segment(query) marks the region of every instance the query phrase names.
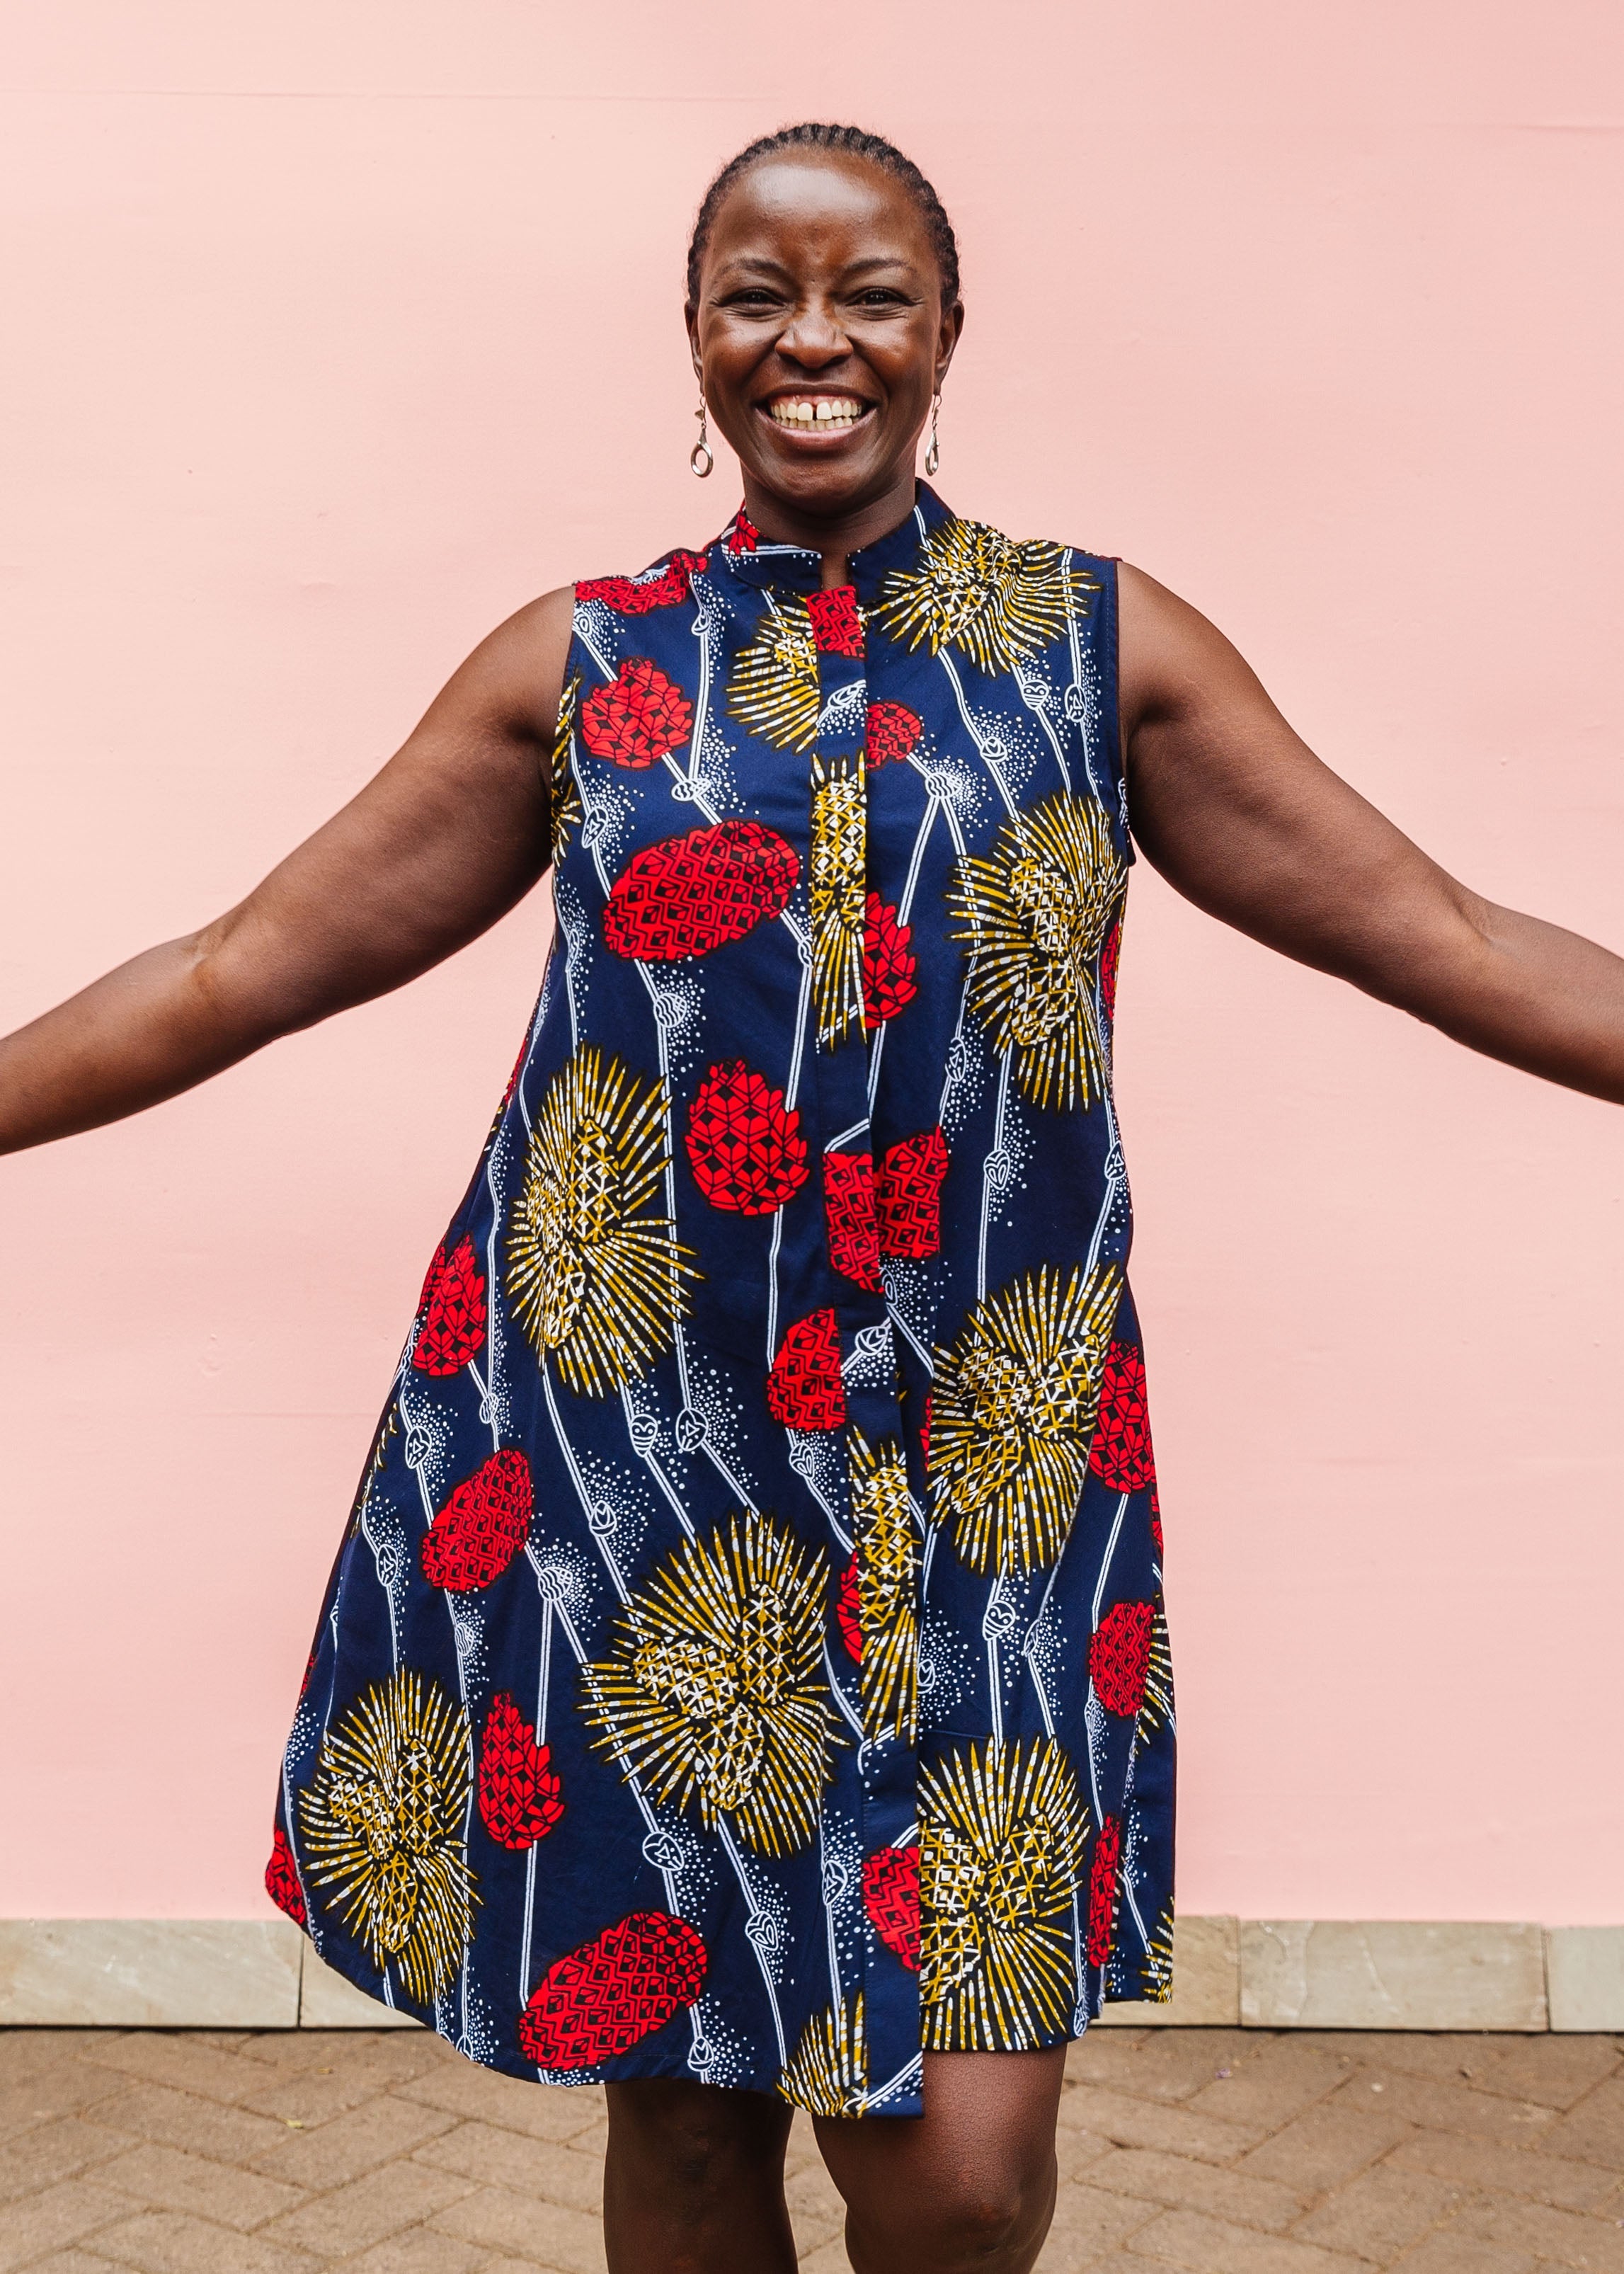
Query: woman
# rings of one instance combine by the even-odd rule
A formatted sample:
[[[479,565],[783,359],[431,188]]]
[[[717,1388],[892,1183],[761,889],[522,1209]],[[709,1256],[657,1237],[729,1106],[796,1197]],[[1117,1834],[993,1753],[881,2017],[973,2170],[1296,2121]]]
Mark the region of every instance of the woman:
[[[1624,1098],[1624,963],[1575,936],[1487,904],[1446,876],[1311,755],[1222,636],[1136,570],[958,520],[914,475],[963,323],[952,231],[929,184],[891,146],[849,129],[805,125],[750,147],[712,185],[694,235],[688,306],[706,473],[712,418],[741,460],[744,508],[710,546],[540,599],[484,643],[365,792],[221,921],[137,959],[0,1045],[0,1142],[35,1144],[142,1109],[292,1030],[402,983],[488,927],[553,865],[560,942],[486,1150],[433,1262],[332,1579],[285,1763],[267,1886],[334,1965],[512,2074],[609,2083],[606,2234],[613,2268],[790,2269],[781,2164],[793,2104],[812,2110],[857,2269],[1030,2268],[1049,2225],[1064,2048],[1108,1998],[1165,1995],[1171,1958],[1172,1707],[1139,1334],[1124,1278],[1130,1216],[1109,1093],[1110,1024],[1130,837],[1199,906],[1507,1061],[1599,1096]]]

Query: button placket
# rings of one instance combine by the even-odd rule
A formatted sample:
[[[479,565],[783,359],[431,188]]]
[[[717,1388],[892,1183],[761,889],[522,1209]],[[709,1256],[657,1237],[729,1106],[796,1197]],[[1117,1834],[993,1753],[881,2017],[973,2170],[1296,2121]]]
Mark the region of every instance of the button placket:
[[[869,1885],[907,1850],[914,1834],[920,1557],[912,1539],[898,1382],[882,1287],[868,1089],[871,1043],[864,1020],[863,954],[867,903],[866,645],[855,589],[846,587],[807,597],[818,662],[820,712],[809,769],[811,907],[816,1068],[823,1123],[825,1238],[846,1369],[846,1499],[855,1553],[861,1736],[856,1762],[867,1925],[876,1924]],[[870,2089],[883,2089],[917,2059],[921,2039],[917,1974],[899,1954],[896,1933],[878,1934],[861,1936],[866,2046]]]

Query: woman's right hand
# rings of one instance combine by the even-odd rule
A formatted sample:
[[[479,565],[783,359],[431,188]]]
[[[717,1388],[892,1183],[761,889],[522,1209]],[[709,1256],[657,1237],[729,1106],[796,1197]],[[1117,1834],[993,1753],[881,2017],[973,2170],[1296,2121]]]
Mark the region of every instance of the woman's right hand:
[[[280,1036],[396,988],[455,952],[498,921],[538,880],[549,861],[549,764],[571,626],[573,588],[564,587],[530,603],[492,633],[456,672],[402,749],[350,803],[283,861],[242,903],[190,936],[149,949],[0,1042],[0,1151],[21,1149],[130,1115],[199,1082]]]

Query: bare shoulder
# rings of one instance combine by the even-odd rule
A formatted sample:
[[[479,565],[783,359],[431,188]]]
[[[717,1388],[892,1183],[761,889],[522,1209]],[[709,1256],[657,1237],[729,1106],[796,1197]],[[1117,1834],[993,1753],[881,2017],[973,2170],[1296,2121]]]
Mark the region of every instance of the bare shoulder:
[[[447,706],[461,716],[551,750],[572,629],[575,587],[569,584],[545,593],[516,611],[485,638],[448,681],[434,708]]]
[[[1155,721],[1190,716],[1206,708],[1240,697],[1262,694],[1255,675],[1237,649],[1203,614],[1145,571],[1124,561],[1118,564],[1119,657],[1119,706],[1124,742],[1131,745],[1137,728]]]

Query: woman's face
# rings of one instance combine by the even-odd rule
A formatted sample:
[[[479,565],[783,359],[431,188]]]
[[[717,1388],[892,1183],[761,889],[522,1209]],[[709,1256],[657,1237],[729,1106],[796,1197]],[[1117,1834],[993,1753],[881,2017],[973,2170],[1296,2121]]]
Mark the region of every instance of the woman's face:
[[[905,186],[883,170],[848,154],[795,149],[756,162],[729,192],[716,217],[703,263],[698,302],[687,312],[695,362],[712,417],[741,459],[747,489],[787,507],[799,520],[836,523],[911,485],[916,442],[961,330],[962,307],[942,308],[939,271],[924,220]]]

